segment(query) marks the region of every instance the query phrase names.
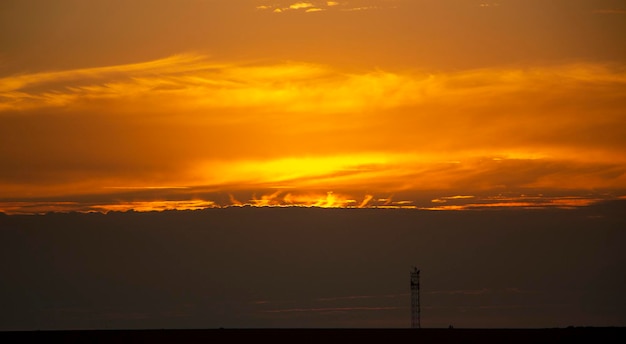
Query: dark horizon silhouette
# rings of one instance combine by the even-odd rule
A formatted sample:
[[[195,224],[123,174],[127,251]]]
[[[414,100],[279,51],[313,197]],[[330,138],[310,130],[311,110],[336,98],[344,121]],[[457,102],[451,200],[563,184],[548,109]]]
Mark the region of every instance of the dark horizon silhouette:
[[[448,344],[465,343],[569,343],[578,342],[617,341],[625,335],[626,327],[612,327],[603,328],[587,327],[570,327],[563,329],[559,328],[543,329],[351,329],[194,329],[172,330],[112,330],[0,332],[0,339],[13,340],[40,340],[61,341],[65,343],[133,343],[137,342],[148,343],[204,343],[217,340],[221,341],[225,340],[239,342],[243,341],[302,342],[391,341],[417,341],[421,343],[444,343]]]
[[[410,328],[410,267],[416,265],[421,271],[422,328],[564,328],[570,326],[610,327],[626,325],[625,281],[622,277],[626,261],[622,245],[626,238],[623,200],[574,209],[564,209],[443,212],[390,209],[250,208],[211,209],[195,211],[100,213],[52,213],[38,216],[0,215],[0,240],[3,244],[1,270],[3,282],[0,286],[0,331],[18,330],[276,328]]]

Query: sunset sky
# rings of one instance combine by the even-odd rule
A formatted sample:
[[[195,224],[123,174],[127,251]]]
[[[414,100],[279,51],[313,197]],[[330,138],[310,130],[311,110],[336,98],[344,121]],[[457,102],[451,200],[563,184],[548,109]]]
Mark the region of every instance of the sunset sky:
[[[3,0],[0,7],[0,211],[8,213],[38,213],[48,211],[81,211],[195,209],[236,205],[298,205],[332,207],[412,207],[424,209],[456,209],[509,206],[535,207],[588,205],[598,200],[626,198],[626,44],[626,4],[620,0],[497,0],[339,0],[335,1],[223,0],[93,0]]]
[[[626,1],[613,0],[0,0],[0,330],[107,328],[409,327],[409,272],[414,264],[422,270],[424,327],[509,327],[626,326],[626,215]]]

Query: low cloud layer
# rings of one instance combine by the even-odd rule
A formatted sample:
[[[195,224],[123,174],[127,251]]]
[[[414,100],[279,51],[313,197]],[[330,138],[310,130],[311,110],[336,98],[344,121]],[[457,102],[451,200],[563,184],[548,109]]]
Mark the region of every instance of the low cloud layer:
[[[307,13],[327,11],[327,10],[345,12],[394,8],[397,6],[398,1],[391,0],[383,1],[362,0],[358,1],[309,1],[291,2],[287,1],[279,2],[269,2],[256,6],[256,10],[269,11],[282,14],[291,12],[293,13],[302,12]]]
[[[362,203],[365,195],[413,190],[446,190],[448,195],[487,190],[550,189],[626,189],[625,123],[626,75],[620,68],[606,64],[582,63],[521,68],[498,68],[436,73],[380,70],[344,73],[324,65],[294,62],[271,64],[243,64],[215,61],[200,55],[188,54],[134,64],[7,76],[0,81],[0,134],[2,167],[0,174],[3,200],[72,195],[115,192],[115,188],[197,187],[203,185],[226,191],[276,187],[327,192],[350,189],[360,196],[350,202]]]

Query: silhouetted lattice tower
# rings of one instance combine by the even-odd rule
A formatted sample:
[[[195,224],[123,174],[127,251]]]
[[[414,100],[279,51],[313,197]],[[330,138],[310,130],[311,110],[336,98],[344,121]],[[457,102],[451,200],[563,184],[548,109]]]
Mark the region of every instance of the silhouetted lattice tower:
[[[411,278],[411,328],[421,328],[420,321],[420,270],[414,267],[410,274]]]

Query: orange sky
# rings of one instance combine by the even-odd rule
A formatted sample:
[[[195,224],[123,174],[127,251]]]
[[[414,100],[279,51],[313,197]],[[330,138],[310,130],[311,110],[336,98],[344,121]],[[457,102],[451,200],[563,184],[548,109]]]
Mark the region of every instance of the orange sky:
[[[191,209],[242,204],[358,207],[387,206],[450,209],[501,206],[541,207],[586,205],[595,200],[626,196],[626,48],[622,41],[626,26],[626,7],[622,1],[570,0],[555,1],[389,0],[316,1],[210,0],[180,1],[4,1],[0,6],[0,196],[0,211],[11,213],[65,210]]]

